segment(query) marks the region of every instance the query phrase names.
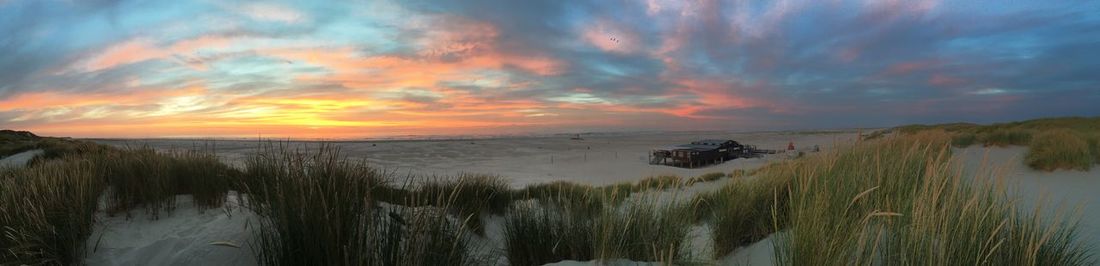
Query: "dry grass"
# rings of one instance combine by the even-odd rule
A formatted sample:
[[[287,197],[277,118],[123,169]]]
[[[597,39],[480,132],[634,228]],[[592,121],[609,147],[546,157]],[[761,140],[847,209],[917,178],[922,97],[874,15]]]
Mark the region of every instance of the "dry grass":
[[[786,175],[774,174],[768,178],[759,178],[750,180],[740,179],[736,180],[716,191],[699,195],[694,198],[696,220],[709,222],[716,257],[721,257],[728,254],[738,247],[744,246],[761,240],[777,230],[777,224],[785,224],[783,213],[776,213],[775,210],[782,210],[786,208],[788,179]]]
[[[506,216],[505,226],[506,251],[510,265],[539,265],[565,260],[598,260],[605,263],[615,259],[625,259],[635,261],[650,261],[668,263],[683,263],[692,261],[691,249],[687,245],[687,233],[692,222],[688,208],[674,203],[661,203],[653,197],[640,195],[624,202],[605,198],[601,208],[595,212],[591,209],[575,209],[568,205],[546,204],[542,201],[527,201],[516,205]],[[596,192],[582,194],[590,196],[600,195]]]
[[[990,135],[969,125],[957,125],[954,130],[972,130],[973,140],[954,131],[928,130],[858,144],[766,166],[751,172],[737,171],[728,176],[756,176],[737,179],[715,192],[700,195],[688,205],[658,199],[650,192],[721,179],[723,173],[712,173],[686,180],[670,175],[599,187],[566,182],[532,185],[520,190],[509,189],[506,179],[484,175],[461,175],[456,178],[394,188],[391,175],[343,157],[335,147],[323,144],[315,149],[292,149],[286,144],[268,143],[247,159],[243,173],[224,166],[210,150],[159,152],[146,148],[115,149],[75,143],[55,142],[58,159],[40,159],[27,169],[0,171],[0,264],[70,264],[80,261],[99,195],[107,190],[109,212],[144,208],[154,214],[174,208],[174,195],[193,194],[202,208],[221,206],[227,190],[236,188],[246,193],[246,204],[261,217],[253,246],[260,262],[266,265],[477,265],[489,262],[470,241],[472,232],[481,230],[482,215],[504,214],[505,255],[513,265],[538,265],[567,259],[609,261],[619,259],[680,264],[694,262],[687,235],[693,223],[709,222],[717,256],[724,256],[737,247],[752,243],[778,231],[777,261],[784,264],[817,265],[887,264],[1080,265],[1091,263],[1089,250],[1076,241],[1074,222],[1066,212],[1017,209],[995,175],[964,176],[951,161],[950,145],[990,141]],[[1038,158],[1057,160],[1100,157],[1100,135],[1079,133],[1089,127],[1053,132],[1015,124],[1001,129],[1041,132],[1028,142]],[[1009,133],[993,142],[1013,143],[1023,138]],[[1084,155],[1063,153],[1074,148],[1084,150]]]
[[[697,183],[706,182],[711,182],[716,181],[727,176],[727,174],[719,172],[713,172],[694,177],[689,179],[685,184],[685,186],[691,186]],[[728,177],[734,177],[734,172],[731,172]]]
[[[450,209],[452,199],[464,192],[458,191],[463,185],[453,186],[457,191],[440,191],[433,198],[440,201],[429,205],[438,207],[408,208],[397,206],[382,208],[372,196],[388,178],[382,173],[359,162],[347,160],[334,147],[323,144],[314,151],[291,149],[285,145],[269,144],[247,159],[244,185],[249,195],[249,207],[262,217],[253,247],[261,263],[267,265],[474,265],[483,263],[466,240],[466,231],[450,220],[445,210]]]
[[[678,188],[684,185],[684,181],[681,177],[673,175],[663,175],[661,176],[654,176],[645,178],[640,180],[634,185],[633,190],[635,192],[655,189],[660,190],[671,188]]]
[[[982,134],[979,140],[985,146],[996,146],[1001,147],[1015,145],[1019,146],[1028,144],[1034,134],[1035,130],[1017,129],[1001,129],[999,130],[988,130]]]
[[[535,200],[544,205],[587,214],[594,214],[601,210],[609,198],[620,198],[628,196],[631,193],[632,185],[628,183],[619,190],[612,185],[611,189],[600,188],[563,181],[557,181],[555,182],[530,185],[521,190],[514,192],[515,199],[520,201]]]
[[[93,152],[85,152],[79,153],[93,162],[109,185],[108,196],[108,213],[125,213],[129,216],[131,210],[143,208],[155,219],[161,212],[170,211],[175,208],[175,195],[191,194],[194,198],[194,203],[201,210],[221,207],[229,190],[237,181],[239,173],[220,162],[211,150],[189,150],[158,152],[148,147],[133,147],[120,149],[105,149]]]
[[[1073,131],[1062,129],[1048,131],[1038,134],[1030,144],[1025,159],[1026,164],[1035,169],[1046,171],[1051,171],[1059,169],[1088,171],[1096,161],[1094,156],[1090,150],[1090,143]],[[1095,140],[1092,146],[1095,147]]]
[[[1016,122],[982,125],[960,123],[935,125],[913,125],[897,127],[889,131],[910,135],[925,131],[945,131],[951,135],[951,144],[956,147],[966,147],[976,144],[1000,147],[1014,145],[1041,149],[1029,152],[1034,160],[1029,160],[1028,165],[1037,170],[1069,169],[1088,170],[1092,164],[1087,162],[1100,163],[1100,144],[1097,145],[1100,134],[1100,117],[1085,118],[1081,117],[1066,117],[1064,118],[1047,118]],[[885,133],[875,134],[875,137],[883,137]],[[1081,146],[1067,145],[1068,141]],[[1057,136],[1053,136],[1051,132],[1057,132]],[[1080,152],[1083,146],[1086,152]],[[1067,134],[1077,135],[1072,138]],[[1081,158],[1070,158],[1070,156]]]
[[[512,201],[512,192],[507,181],[499,176],[471,174],[462,174],[455,178],[446,179],[425,183],[417,187],[416,191],[400,199],[391,199],[389,202],[406,206],[437,206],[441,203],[446,203],[446,208],[460,219],[465,221],[468,228],[479,234],[484,234],[483,221],[483,216],[493,214],[503,214]]]
[[[1100,163],[1100,133],[1092,134],[1087,140],[1089,145],[1089,149],[1094,158],[1095,163]]]
[[[864,265],[881,263],[907,265],[1087,265],[1090,258],[1089,251],[1076,240],[1073,220],[1063,215],[1043,218],[1044,210],[1020,211],[1005,196],[1005,187],[998,182],[999,176],[984,174],[970,178],[964,177],[950,158],[949,135],[941,131],[921,133],[906,137],[888,139],[814,156],[792,166],[785,175],[792,177],[787,211],[789,225],[776,243],[778,261],[785,264],[810,265]],[[762,172],[762,178],[776,173]]]
[[[507,213],[504,226],[505,244],[506,254],[510,265],[539,265],[566,260],[573,260],[586,261],[595,259],[595,227],[590,210],[569,208],[551,204],[539,204],[533,201],[518,203]]]
[[[89,161],[77,158],[65,158],[23,169],[0,171],[0,264],[9,265],[64,265],[81,264],[85,249],[85,239],[91,234],[98,197],[104,189],[104,183],[96,176],[94,166]]]
[[[152,149],[148,147],[139,147],[94,154],[89,157],[101,170],[110,188],[108,192],[108,214],[125,213],[129,217],[131,209],[144,208],[155,220],[163,212],[170,211],[175,208],[175,182],[172,178],[171,165],[165,157],[160,156]]]

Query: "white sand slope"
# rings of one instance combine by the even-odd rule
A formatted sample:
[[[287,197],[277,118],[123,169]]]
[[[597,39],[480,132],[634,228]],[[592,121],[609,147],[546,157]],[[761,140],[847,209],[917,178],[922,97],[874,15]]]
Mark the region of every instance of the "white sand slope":
[[[24,166],[32,159],[36,156],[45,152],[40,149],[36,149],[19,153],[0,159],[0,168],[7,167],[20,167]]]
[[[223,209],[207,210],[201,213],[193,207],[190,196],[177,196],[177,210],[153,220],[142,210],[134,211],[132,219],[126,219],[123,214],[112,218],[99,213],[99,224],[88,241],[88,255],[85,262],[90,265],[257,265],[247,242],[252,236],[251,228],[257,221],[255,216],[247,210],[241,211],[236,195],[231,195],[226,205],[231,209],[228,213]],[[240,246],[239,248],[221,245],[213,245],[214,242],[227,242]]]
[[[774,242],[777,234],[773,234],[762,240],[744,247],[739,248],[719,260],[717,264],[724,265],[775,265],[775,261]]]
[[[979,171],[1003,171],[1009,192],[1018,197],[1021,210],[1030,211],[1040,202],[1051,217],[1056,212],[1072,213],[1076,207],[1081,207],[1081,218],[1079,228],[1079,238],[1090,247],[1100,248],[1100,193],[1100,165],[1096,165],[1089,171],[1061,170],[1050,172],[1036,171],[1026,166],[1023,161],[1027,151],[1027,147],[984,148],[975,146],[963,149],[955,149],[956,157],[963,160],[965,170],[971,173]]]

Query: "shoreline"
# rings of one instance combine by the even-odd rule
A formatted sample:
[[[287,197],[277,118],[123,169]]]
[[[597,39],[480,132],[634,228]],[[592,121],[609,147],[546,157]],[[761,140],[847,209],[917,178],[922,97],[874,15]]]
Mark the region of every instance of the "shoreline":
[[[458,142],[476,140],[515,140],[538,139],[568,138],[579,134],[583,137],[612,137],[698,134],[777,134],[781,135],[796,134],[830,134],[855,133],[862,130],[866,133],[882,130],[887,128],[840,128],[836,129],[777,130],[729,131],[722,130],[680,131],[622,131],[600,132],[564,133],[534,134],[497,135],[473,135],[469,136],[459,135],[415,136],[405,137],[401,136],[369,138],[279,138],[265,137],[255,138],[233,137],[183,137],[179,138],[167,137],[110,138],[95,137],[89,138],[71,138],[76,140],[97,141],[233,141],[265,141],[300,143],[315,143],[319,142],[334,143],[378,143],[401,142],[445,142],[454,141]]]

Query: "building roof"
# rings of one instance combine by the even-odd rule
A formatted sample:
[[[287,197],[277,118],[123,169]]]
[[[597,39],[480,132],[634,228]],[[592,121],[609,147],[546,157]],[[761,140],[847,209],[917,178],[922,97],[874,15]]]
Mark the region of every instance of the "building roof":
[[[722,145],[728,142],[733,142],[731,143],[737,144],[737,142],[732,140],[710,139],[703,140],[695,141],[689,144],[683,144],[671,146],[665,148],[657,149],[656,150],[672,151],[677,150],[706,151],[709,151],[717,149]]]
[[[705,140],[700,140],[692,142],[691,144],[698,145],[711,145],[715,146],[724,144],[728,142],[730,142],[737,143],[737,142],[732,140],[726,139],[703,139]]]
[[[707,151],[716,149],[719,147],[716,145],[711,145],[691,144],[685,144],[681,145],[678,145],[674,147],[677,149],[682,149],[698,151]]]

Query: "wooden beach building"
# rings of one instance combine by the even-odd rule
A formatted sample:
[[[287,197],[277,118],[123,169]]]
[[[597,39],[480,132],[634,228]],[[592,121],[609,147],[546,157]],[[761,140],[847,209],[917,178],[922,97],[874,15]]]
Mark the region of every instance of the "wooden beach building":
[[[691,168],[720,163],[743,156],[751,156],[753,152],[734,140],[707,139],[660,149],[654,149],[650,155],[650,164],[661,164],[674,166]]]

